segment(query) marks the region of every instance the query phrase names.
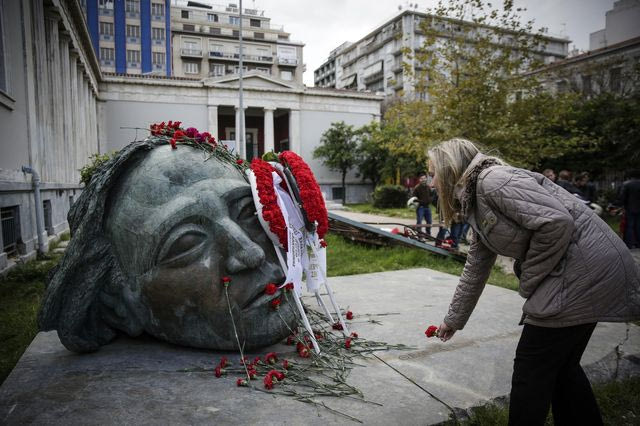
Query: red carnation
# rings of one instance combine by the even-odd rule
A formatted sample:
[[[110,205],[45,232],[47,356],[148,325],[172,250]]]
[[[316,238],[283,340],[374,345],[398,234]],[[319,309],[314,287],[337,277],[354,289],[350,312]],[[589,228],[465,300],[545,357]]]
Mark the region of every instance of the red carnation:
[[[269,390],[272,389],[273,389],[273,381],[271,376],[270,375],[266,375],[263,381],[265,388]]]
[[[308,220],[313,223],[317,222],[317,231],[319,238],[323,239],[328,229],[328,215],[322,194],[317,182],[311,170],[306,162],[298,155],[291,151],[283,151],[279,156],[280,161],[290,169],[294,177],[300,191],[300,196],[305,214]]]
[[[438,327],[437,327],[433,325],[429,326],[425,332],[426,337],[429,338],[436,336],[437,337],[439,333],[439,331]]]
[[[238,387],[246,387],[248,386],[248,382],[244,379],[242,378],[238,378],[236,383]]]
[[[240,360],[240,364],[243,365],[248,365],[249,361],[247,357],[246,356],[244,357]]]
[[[273,364],[277,363],[278,360],[277,355],[275,352],[270,352],[265,355],[265,363],[269,364]]]
[[[217,378],[220,378],[225,372],[226,374],[225,370],[223,370],[221,366],[217,366],[214,371]]]
[[[253,362],[253,364],[261,364],[262,362],[260,357],[259,356],[255,358]]]
[[[289,345],[293,345],[295,341],[295,337],[294,335],[290,335],[287,337],[286,344]]]
[[[286,359],[282,361],[282,365],[284,369],[288,370],[290,368],[290,364],[288,360],[286,360]]]
[[[346,318],[347,320],[351,320],[353,319],[353,315],[352,311],[347,311],[346,314]]]
[[[299,356],[303,358],[307,358],[310,357],[310,351],[308,346],[303,346],[298,352]]]
[[[173,138],[177,140],[180,140],[186,136],[184,132],[180,130],[176,130],[174,133]]]
[[[272,283],[268,283],[265,287],[264,293],[268,295],[271,295],[275,294],[278,288],[276,284]]]
[[[271,300],[270,304],[271,308],[275,310],[279,309],[281,301],[277,298],[272,300]]]
[[[249,369],[248,370],[248,374],[250,379],[252,380],[256,378],[257,376],[257,371],[253,368]]]
[[[327,244],[325,240],[323,239],[321,239],[320,242],[320,246],[324,248],[328,247],[327,246]]]
[[[341,323],[339,322],[337,322],[333,324],[332,327],[335,330],[343,330],[343,327]]]
[[[266,222],[268,222],[270,231],[276,235],[281,246],[288,251],[288,237],[286,225],[283,214],[277,203],[277,198],[273,184],[273,179],[272,172],[276,170],[267,162],[259,158],[254,158],[251,162],[250,168],[255,175],[259,201],[262,206],[262,216]]]
[[[274,377],[274,375],[277,381],[282,381],[285,379],[285,375],[284,373],[277,370],[271,370],[268,374]]]
[[[223,368],[230,364],[230,363],[226,357],[222,357],[220,362],[219,365]]]
[[[345,348],[350,349],[351,345],[351,340],[352,342],[351,338],[347,338],[345,341]]]
[[[170,144],[172,148],[173,149],[177,149],[177,142],[175,138],[173,138],[170,140]]]
[[[221,279],[221,281],[225,287],[228,287],[229,283],[231,282],[231,278],[227,276],[223,276]]]
[[[356,332],[352,332],[351,335],[352,338],[357,339],[359,337],[357,333]]]
[[[294,288],[294,284],[290,282],[291,283],[286,283],[285,287],[284,288],[289,291],[293,290]]]

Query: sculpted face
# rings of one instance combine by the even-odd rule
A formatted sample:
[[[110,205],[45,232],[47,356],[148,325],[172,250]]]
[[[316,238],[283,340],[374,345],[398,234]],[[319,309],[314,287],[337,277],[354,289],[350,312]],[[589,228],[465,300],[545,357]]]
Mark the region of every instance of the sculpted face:
[[[228,275],[232,280],[228,288],[229,298],[241,341],[249,348],[273,343],[288,335],[288,329],[280,316],[290,325],[294,323],[293,300],[289,294],[290,303],[283,297],[279,312],[270,309],[269,302],[281,294],[267,296],[262,292],[268,282],[283,284],[284,274],[278,263],[274,248],[258,222],[249,185],[234,167],[213,158],[206,161],[201,152],[186,146],[173,150],[167,145],[154,149],[122,177],[111,193],[105,231],[115,248],[116,255],[127,278],[128,288],[121,290],[136,301],[132,314],[138,316],[146,332],[167,341],[188,346],[233,350],[237,348],[221,278]]]

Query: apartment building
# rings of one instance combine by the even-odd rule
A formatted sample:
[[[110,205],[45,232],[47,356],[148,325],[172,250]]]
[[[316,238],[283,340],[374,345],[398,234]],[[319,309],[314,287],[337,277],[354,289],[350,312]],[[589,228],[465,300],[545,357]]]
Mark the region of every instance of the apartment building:
[[[87,23],[93,46],[99,57],[102,72],[122,74],[151,74],[171,76],[170,0],[85,0]]]
[[[239,73],[239,65],[240,11],[236,4],[231,3],[226,6],[212,5],[190,1],[185,5],[171,7],[171,31],[173,50],[173,67],[175,76],[197,79],[208,77],[223,77]],[[253,9],[244,9],[242,18],[243,56],[243,73],[253,71],[301,86],[304,68],[303,61],[303,43],[290,41],[290,34],[284,31],[283,27],[272,24],[270,18],[264,16],[264,11]]]
[[[397,96],[402,94],[408,97],[414,97],[413,82],[402,64],[407,63],[413,73],[419,66],[406,54],[422,47],[426,37],[420,27],[421,22],[429,16],[425,13],[409,10],[404,10],[359,40],[353,43],[345,43],[331,52],[328,61],[314,71],[315,82],[316,86],[381,93],[387,96]],[[570,40],[548,36],[544,38],[545,45],[536,54],[547,64],[566,57]],[[459,28],[460,24],[443,18],[437,24],[443,35],[435,43],[446,43],[451,32]],[[473,35],[474,31],[485,31],[487,29],[468,22],[476,28],[467,34]]]

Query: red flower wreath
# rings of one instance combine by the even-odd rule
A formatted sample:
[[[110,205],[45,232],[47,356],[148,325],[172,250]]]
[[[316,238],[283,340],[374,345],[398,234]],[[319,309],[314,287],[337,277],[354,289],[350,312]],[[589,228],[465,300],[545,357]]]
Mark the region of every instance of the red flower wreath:
[[[317,222],[317,231],[319,238],[323,239],[328,229],[328,215],[322,194],[315,178],[311,170],[305,161],[298,155],[290,151],[285,151],[279,154],[279,159],[282,164],[289,167],[297,183],[300,193],[303,208],[309,221],[313,222]]]
[[[273,184],[273,179],[272,172],[276,170],[267,162],[259,158],[254,158],[251,162],[250,167],[255,176],[259,200],[262,206],[262,216],[267,223],[268,221],[270,231],[277,236],[280,243],[286,252],[288,248],[288,242],[287,229],[284,217],[277,203],[277,198]]]

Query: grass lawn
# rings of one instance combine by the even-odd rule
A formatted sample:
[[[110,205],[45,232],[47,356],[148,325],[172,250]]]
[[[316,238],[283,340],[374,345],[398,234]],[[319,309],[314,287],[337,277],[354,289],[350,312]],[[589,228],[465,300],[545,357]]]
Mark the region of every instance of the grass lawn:
[[[599,405],[605,426],[640,425],[640,376],[623,381],[594,385],[593,390]],[[491,404],[475,409],[470,419],[458,424],[473,426],[506,426],[508,422],[508,408]],[[548,415],[545,425],[554,425],[551,414]],[[445,424],[453,426],[456,422],[450,421]]]
[[[0,384],[4,381],[36,334],[38,330],[36,319],[42,296],[44,292],[44,282],[49,270],[56,265],[58,258],[54,257],[46,262],[37,262],[33,261],[16,267],[4,278],[0,279]]]
[[[350,241],[340,236],[329,233],[326,237],[327,245],[327,271],[329,276],[339,276],[423,267],[460,276],[464,265],[460,262],[433,254],[420,249],[405,247],[374,247]],[[504,274],[498,267],[494,267],[489,279],[489,283],[502,287],[514,290],[518,289],[518,279],[513,275]]]

